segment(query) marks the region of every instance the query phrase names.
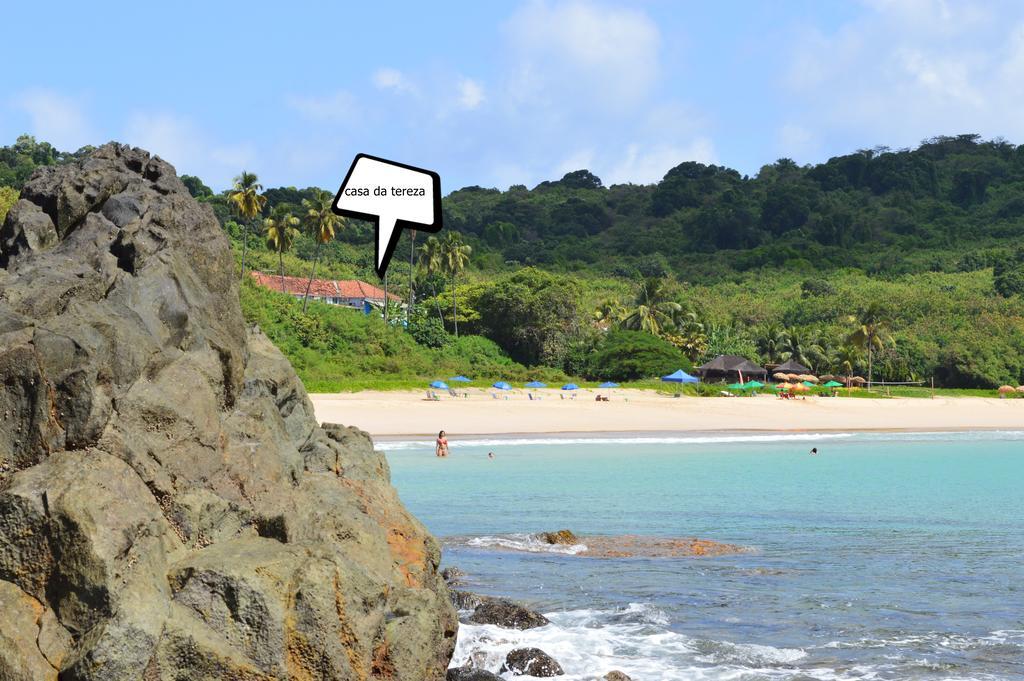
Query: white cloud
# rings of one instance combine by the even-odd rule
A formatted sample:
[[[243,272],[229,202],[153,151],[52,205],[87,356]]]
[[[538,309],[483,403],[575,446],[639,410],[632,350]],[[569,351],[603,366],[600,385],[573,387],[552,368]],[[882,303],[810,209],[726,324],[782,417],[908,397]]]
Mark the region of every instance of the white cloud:
[[[309,120],[336,122],[349,122],[355,119],[357,114],[357,100],[351,93],[344,91],[338,91],[334,93],[322,96],[306,96],[290,95],[285,98],[287,106]]]
[[[553,3],[537,0],[526,5],[512,16],[506,27],[511,48],[515,51],[517,61],[513,87],[523,101],[539,98],[579,98],[615,109],[627,108],[649,94],[660,72],[658,54],[660,35],[657,26],[646,14],[638,10],[603,6],[576,0]]]
[[[461,107],[468,110],[473,110],[478,108],[484,100],[484,91],[482,85],[472,79],[464,78],[458,82],[458,102]]]
[[[29,130],[37,139],[48,142],[61,150],[74,151],[87,144],[97,144],[94,131],[88,122],[80,104],[77,100],[46,89],[32,89],[15,96],[11,103],[15,108],[25,112],[29,117]]]
[[[208,184],[215,187],[227,186],[234,175],[244,167],[251,167],[255,160],[254,150],[248,144],[230,145],[216,144],[189,119],[167,112],[135,112],[129,116],[123,135],[124,142],[141,147],[173,164],[179,174],[191,174],[199,176]]]
[[[382,90],[389,90],[401,94],[412,93],[416,90],[413,85],[403,73],[397,69],[385,67],[375,71],[372,78],[375,87]]]
[[[647,145],[635,144],[628,145],[620,160],[609,168],[605,174],[598,173],[606,185],[621,183],[649,184],[660,181],[667,171],[685,161],[693,161],[710,164],[716,162],[716,153],[712,141],[706,137],[698,137],[685,146],[651,144]]]
[[[799,36],[785,84],[796,97],[791,107],[800,112],[790,124],[821,140],[831,136],[863,139],[865,144],[885,143],[894,146],[910,146],[932,135],[974,132],[987,136],[1024,137],[1024,119],[1019,114],[1024,104],[1024,7],[1014,3],[988,4],[934,0],[868,0],[867,11],[828,35],[812,32]]]

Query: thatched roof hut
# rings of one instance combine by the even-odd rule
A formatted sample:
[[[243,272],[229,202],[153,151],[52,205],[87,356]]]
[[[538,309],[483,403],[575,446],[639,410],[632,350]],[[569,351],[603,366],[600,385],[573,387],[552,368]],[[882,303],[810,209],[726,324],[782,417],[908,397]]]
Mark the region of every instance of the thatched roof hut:
[[[801,375],[810,373],[810,369],[807,367],[791,359],[777,366],[772,370],[775,372],[781,372],[789,374],[794,374]]]
[[[764,368],[743,357],[735,355],[720,355],[693,371],[706,381],[719,379],[726,380],[739,380],[741,374],[744,381],[753,378],[766,378],[767,372]]]

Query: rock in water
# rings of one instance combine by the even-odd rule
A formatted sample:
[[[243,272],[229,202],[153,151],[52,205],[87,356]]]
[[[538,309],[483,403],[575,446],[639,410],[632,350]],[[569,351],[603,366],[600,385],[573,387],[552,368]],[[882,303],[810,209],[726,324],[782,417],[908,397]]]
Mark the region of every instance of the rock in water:
[[[554,545],[573,545],[581,543],[579,539],[571,530],[563,529],[552,532],[543,532],[540,536],[546,543]]]
[[[502,681],[501,677],[486,670],[469,667],[460,667],[448,669],[446,681]]]
[[[439,545],[404,508],[390,484],[388,466],[364,432],[340,426],[318,427],[307,394],[287,361],[259,330],[246,329],[238,303],[238,274],[226,238],[210,209],[195,202],[167,163],[141,150],[109,143],[77,163],[37,170],[0,229],[0,606],[0,679],[128,680],[248,679],[444,679],[458,624],[438,569]]]
[[[488,624],[522,630],[549,625],[549,620],[542,614],[506,599],[492,599],[488,598],[477,604],[468,621],[477,624]]]
[[[522,648],[512,650],[507,654],[505,663],[501,671],[502,673],[511,672],[514,676],[527,675],[537,677],[549,677],[563,675],[564,671],[559,664],[545,652],[537,648]]]
[[[603,678],[604,681],[632,681],[631,677],[622,672],[617,670],[612,671],[607,673]]]

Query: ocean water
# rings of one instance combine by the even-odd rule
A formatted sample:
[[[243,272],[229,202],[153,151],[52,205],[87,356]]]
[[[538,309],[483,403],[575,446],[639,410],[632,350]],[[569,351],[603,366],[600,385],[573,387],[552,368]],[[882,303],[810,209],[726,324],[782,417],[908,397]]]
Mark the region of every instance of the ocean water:
[[[462,589],[521,600],[549,616],[551,625],[523,632],[488,626],[461,625],[453,665],[471,662],[497,672],[508,650],[526,645],[542,648],[562,664],[566,681],[598,678],[616,668],[641,681],[696,679],[786,679],[1024,679],[1024,431],[953,434],[833,434],[497,439],[452,439],[450,458],[434,458],[432,441],[378,442],[389,458],[395,485],[405,503],[444,544],[444,563],[467,572]],[[699,537],[747,546],[744,553],[717,557],[601,559],[575,555],[571,547],[544,547],[530,535],[565,527],[579,534]]]

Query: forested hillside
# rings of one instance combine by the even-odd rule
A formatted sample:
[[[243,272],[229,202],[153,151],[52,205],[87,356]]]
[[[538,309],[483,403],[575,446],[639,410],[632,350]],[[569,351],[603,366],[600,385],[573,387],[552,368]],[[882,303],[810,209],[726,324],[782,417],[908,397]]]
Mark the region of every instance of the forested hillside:
[[[765,362],[794,357],[821,373],[871,373],[876,380],[931,380],[947,386],[988,387],[1024,381],[1024,146],[964,135],[929,139],[913,150],[865,149],[805,167],[783,158],[749,177],[724,167],[684,161],[655,185],[605,185],[584,169],[534,187],[514,186],[505,191],[467,186],[444,198],[445,231],[436,238],[404,234],[389,272],[389,290],[416,302],[407,327],[403,313],[395,309],[390,327],[374,317],[351,321],[364,334],[396,334],[429,352],[396,351],[391,361],[372,360],[348,345],[309,340],[308,327],[325,324],[325,312],[315,305],[305,313],[249,295],[249,316],[271,326],[306,380],[325,386],[345,386],[354,365],[373,375],[413,380],[429,372],[432,352],[454,347],[455,334],[484,336],[497,344],[484,364],[496,371],[514,371],[492,353],[501,351],[513,362],[575,376],[630,379],[701,361],[720,352],[737,352]],[[244,234],[246,267],[309,276],[315,258],[320,276],[374,278],[372,226],[358,221],[339,222],[324,238],[322,201],[335,189],[257,188],[262,204],[255,215],[244,217],[231,191],[215,193],[197,177],[183,177],[192,194],[214,210],[234,242],[241,263]],[[0,213],[4,212],[32,168],[73,157],[25,136],[0,152]],[[630,355],[643,356],[647,363],[625,362]],[[446,364],[455,367],[452,350],[445,350]],[[279,227],[285,238],[267,240]]]

